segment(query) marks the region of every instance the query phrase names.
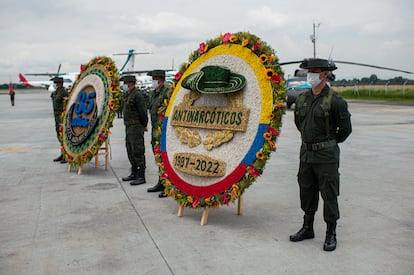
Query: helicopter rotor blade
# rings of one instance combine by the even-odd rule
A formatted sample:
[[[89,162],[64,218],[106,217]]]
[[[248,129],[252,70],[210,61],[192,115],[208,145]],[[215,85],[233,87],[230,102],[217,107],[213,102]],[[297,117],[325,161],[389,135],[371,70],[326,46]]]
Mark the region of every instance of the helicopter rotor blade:
[[[354,62],[344,61],[340,61],[334,60],[335,63],[347,64],[351,65],[355,65],[369,67],[381,69],[394,71],[401,72],[409,74],[413,74],[413,72],[397,69],[385,67],[373,65],[360,63]]]

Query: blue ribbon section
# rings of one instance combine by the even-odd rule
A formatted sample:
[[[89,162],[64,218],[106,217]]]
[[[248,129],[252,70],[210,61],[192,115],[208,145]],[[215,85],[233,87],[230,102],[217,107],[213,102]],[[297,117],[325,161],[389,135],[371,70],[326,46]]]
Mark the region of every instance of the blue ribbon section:
[[[166,152],[166,136],[168,121],[168,117],[166,116],[163,121],[162,128],[162,133],[160,142],[161,152]]]
[[[252,165],[256,159],[256,154],[263,146],[264,142],[264,138],[263,133],[267,132],[267,128],[270,124],[259,124],[259,127],[256,136],[252,145],[244,158],[241,163],[244,164],[248,165]]]

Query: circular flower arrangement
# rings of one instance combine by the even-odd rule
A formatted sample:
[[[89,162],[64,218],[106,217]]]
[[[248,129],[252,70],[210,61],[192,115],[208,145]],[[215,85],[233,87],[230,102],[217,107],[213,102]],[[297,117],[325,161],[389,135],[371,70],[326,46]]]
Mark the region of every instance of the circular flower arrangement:
[[[285,96],[283,74],[273,49],[256,36],[247,32],[227,33],[216,38],[200,43],[200,47],[191,54],[187,63],[183,64],[175,77],[171,86],[172,95],[158,110],[158,121],[157,142],[154,152],[156,162],[159,167],[161,181],[165,187],[165,192],[183,206],[194,208],[218,207],[233,202],[242,195],[245,190],[263,173],[266,162],[269,158],[272,151],[276,151],[276,140],[280,132],[282,117],[285,112]],[[208,64],[208,60],[220,56],[230,56],[246,61],[251,68],[252,74],[256,78],[257,91],[260,95],[253,98],[260,99],[262,112],[258,115],[259,125],[254,131],[252,141],[252,145],[243,159],[242,163],[235,166],[235,170],[211,186],[189,186],[188,181],[182,180],[171,165],[167,150],[167,134],[169,115],[171,114],[174,102],[181,88],[182,81],[202,65]],[[221,62],[225,64],[230,61],[226,60]],[[231,133],[229,139],[233,137]]]
[[[86,64],[82,64],[80,68],[81,72],[69,93],[64,112],[62,113],[63,121],[60,131],[63,143],[62,147],[62,151],[69,164],[73,167],[79,167],[88,162],[94,157],[102,145],[107,139],[110,132],[116,112],[120,105],[120,96],[119,77],[116,65],[110,57],[100,56],[92,59]]]

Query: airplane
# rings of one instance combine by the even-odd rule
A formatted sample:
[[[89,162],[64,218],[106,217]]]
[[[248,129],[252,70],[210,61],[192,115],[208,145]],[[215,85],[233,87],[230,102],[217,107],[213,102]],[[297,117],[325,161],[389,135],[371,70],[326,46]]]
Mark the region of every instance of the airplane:
[[[44,73],[37,73],[31,74],[33,73],[27,74],[19,73],[18,77],[19,77],[20,82],[26,86],[27,87],[37,87],[44,88],[51,92],[55,91],[54,90],[53,85],[53,81],[51,80],[35,81],[29,80],[25,77],[28,75],[39,76],[46,76],[53,77],[57,75],[63,78],[63,83],[64,87],[68,89],[72,86],[76,79],[79,73],[73,73],[75,72],[71,73],[60,74]]]
[[[135,50],[134,49],[130,49],[127,53],[117,53],[112,55],[127,55],[126,61],[124,63],[119,71],[120,76],[128,74],[134,74],[136,77],[137,83],[137,87],[140,89],[147,90],[151,88],[152,82],[152,77],[146,75],[147,71],[148,72],[152,70],[140,70],[138,71],[134,70],[135,59],[135,55],[150,54],[152,53],[148,52],[135,52]]]
[[[148,76],[147,73],[153,70],[135,70],[134,67],[135,59],[135,55],[148,54],[152,54],[149,52],[137,52],[136,53],[134,49],[130,49],[127,53],[118,53],[112,55],[127,55],[127,59],[119,71],[120,75],[133,74],[136,76],[137,82],[137,87],[144,90],[148,90],[151,89],[152,83],[152,77]],[[171,83],[175,76],[178,71],[170,69],[165,69],[166,75],[166,82]]]

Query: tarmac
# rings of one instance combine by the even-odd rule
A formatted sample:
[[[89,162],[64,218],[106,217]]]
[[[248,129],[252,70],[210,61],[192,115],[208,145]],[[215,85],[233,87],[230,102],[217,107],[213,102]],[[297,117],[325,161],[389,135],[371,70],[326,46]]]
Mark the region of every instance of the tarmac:
[[[349,101],[349,108],[352,115],[353,133],[341,146],[341,185],[339,201],[341,215],[337,229],[338,247],[333,253],[322,250],[326,227],[322,217],[322,201],[315,219],[315,238],[297,243],[289,242],[289,235],[301,228],[303,214],[300,208],[298,185],[296,179],[300,138],[293,122],[293,110],[286,110],[280,137],[277,142],[278,149],[267,163],[264,174],[245,192],[242,215],[237,215],[237,204],[210,210],[207,225],[200,226],[202,211],[185,208],[183,217],[177,217],[178,205],[172,198],[158,198],[158,193],[147,193],[146,189],[157,182],[157,171],[150,148],[150,134],[146,133],[147,184],[133,187],[120,179],[130,172],[124,141],[124,128],[122,119],[115,119],[110,138],[110,167],[106,171],[104,157],[100,158],[97,169],[93,160],[85,166],[81,175],[75,171],[69,172],[67,165],[51,161],[60,154],[54,127],[51,100],[47,91],[16,91],[16,104],[12,108],[8,94],[0,94],[0,275],[31,274],[210,274],[414,274],[414,145],[414,106],[379,102]]]

